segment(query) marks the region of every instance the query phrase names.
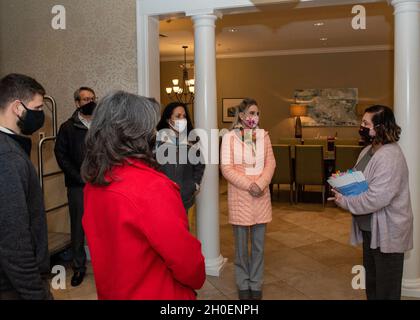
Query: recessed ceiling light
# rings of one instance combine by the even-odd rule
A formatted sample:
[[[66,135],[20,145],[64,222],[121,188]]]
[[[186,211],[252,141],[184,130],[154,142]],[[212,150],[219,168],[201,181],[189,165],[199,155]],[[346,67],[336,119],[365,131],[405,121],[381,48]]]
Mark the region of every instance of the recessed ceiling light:
[[[232,33],[238,32],[238,29],[236,28],[230,28],[228,31]]]
[[[319,39],[322,41],[326,41],[329,39],[325,37],[323,37]]]
[[[324,26],[324,22],[317,22],[319,23],[314,23],[315,28],[316,27],[319,27]]]

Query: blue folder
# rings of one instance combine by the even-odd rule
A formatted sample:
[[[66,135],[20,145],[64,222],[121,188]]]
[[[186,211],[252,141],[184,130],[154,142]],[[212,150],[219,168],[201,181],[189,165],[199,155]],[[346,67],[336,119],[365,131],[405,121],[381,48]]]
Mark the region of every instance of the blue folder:
[[[362,181],[364,182],[358,182],[347,185],[340,187],[334,188],[338,191],[345,196],[356,196],[367,191],[368,189],[368,185],[367,181]]]

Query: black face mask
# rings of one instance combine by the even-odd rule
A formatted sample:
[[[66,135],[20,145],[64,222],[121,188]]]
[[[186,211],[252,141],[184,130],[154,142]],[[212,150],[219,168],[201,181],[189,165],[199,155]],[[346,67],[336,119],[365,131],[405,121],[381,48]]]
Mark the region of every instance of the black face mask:
[[[97,105],[96,104],[94,101],[92,101],[80,107],[79,110],[82,114],[88,116],[92,115]]]
[[[370,136],[370,129],[366,127],[362,126],[360,126],[359,130],[359,134],[365,142],[366,143],[372,143],[374,137]]]
[[[45,116],[44,111],[37,111],[29,109],[21,102],[20,102],[25,109],[26,110],[22,117],[19,117],[19,120],[17,124],[20,129],[22,134],[27,135],[31,135],[38,130],[43,127],[45,120]]]

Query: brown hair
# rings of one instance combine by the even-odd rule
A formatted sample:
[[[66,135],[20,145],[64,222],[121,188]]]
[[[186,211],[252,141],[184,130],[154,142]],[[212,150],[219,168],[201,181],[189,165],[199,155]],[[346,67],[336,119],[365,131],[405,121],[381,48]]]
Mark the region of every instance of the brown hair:
[[[95,97],[96,95],[96,94],[94,90],[92,88],[83,86],[81,87],[74,92],[74,100],[76,101],[80,101],[81,97],[80,96],[81,91],[87,91],[91,92]]]
[[[44,96],[46,92],[42,85],[33,78],[22,74],[10,74],[0,79],[0,111],[5,109],[8,104],[14,100],[18,100],[22,101],[26,103],[31,101],[37,93],[38,95]]]
[[[389,107],[381,105],[373,105],[365,110],[365,113],[373,114],[372,116],[372,120],[376,134],[373,140],[373,144],[387,144],[396,142],[400,140],[401,129],[396,123],[395,117],[393,111]]]

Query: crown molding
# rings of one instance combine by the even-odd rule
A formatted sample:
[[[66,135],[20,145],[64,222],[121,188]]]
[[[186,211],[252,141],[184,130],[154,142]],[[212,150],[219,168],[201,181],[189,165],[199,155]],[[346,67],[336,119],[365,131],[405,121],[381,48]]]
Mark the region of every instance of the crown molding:
[[[213,10],[218,10],[224,12],[231,12],[240,13],[247,12],[251,8],[259,12],[259,6],[281,4],[292,4],[297,9],[301,8],[318,7],[339,5],[358,4],[381,2],[386,0],[195,0],[197,1],[185,0],[170,1],[166,0],[137,0],[137,4],[143,14],[149,16],[164,16],[170,14],[183,14],[187,13],[192,14],[199,14]]]
[[[244,52],[221,54],[217,54],[216,58],[219,59],[246,58],[259,57],[278,56],[301,55],[318,54],[341,53],[363,52],[384,51],[392,51],[394,50],[393,46],[389,45],[373,45],[371,46],[362,46],[340,47],[320,48],[302,49],[280,50],[262,51],[248,52]],[[174,56],[170,57],[162,57],[161,60],[163,62],[178,61],[183,61],[184,57],[182,56]],[[190,55],[186,57],[189,60],[193,60],[194,56]]]

